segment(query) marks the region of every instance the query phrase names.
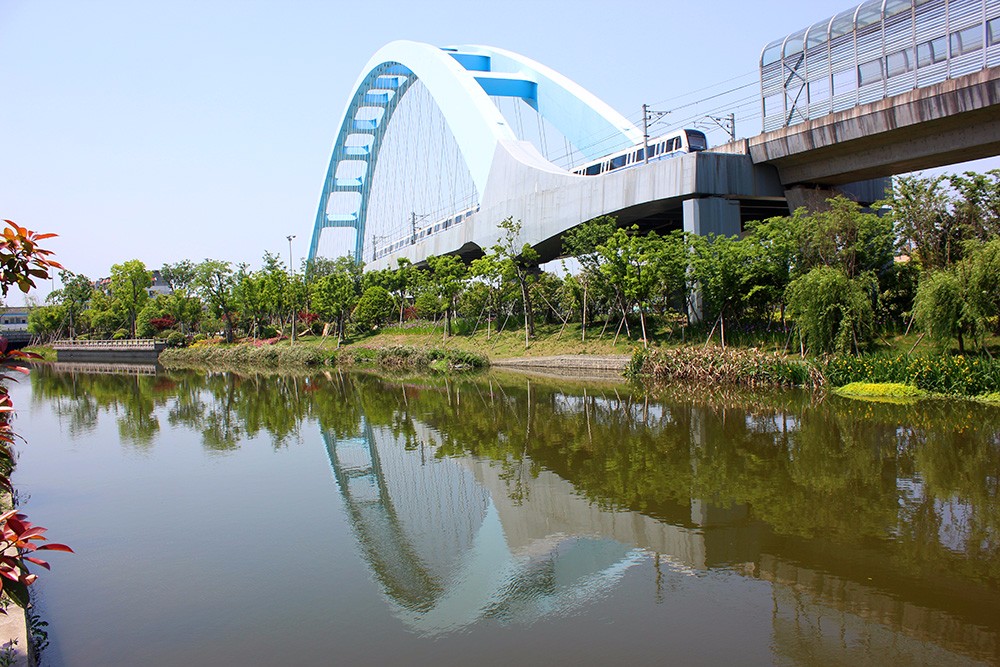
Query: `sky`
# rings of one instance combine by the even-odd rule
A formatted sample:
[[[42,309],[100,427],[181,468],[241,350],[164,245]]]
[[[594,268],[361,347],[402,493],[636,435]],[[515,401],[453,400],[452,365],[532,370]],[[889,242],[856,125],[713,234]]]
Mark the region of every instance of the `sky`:
[[[182,260],[219,259],[258,266],[265,250],[288,258],[288,234],[296,267],[306,253],[337,123],[362,67],[376,50],[392,40],[409,39],[437,45],[484,44],[519,52],[566,75],[636,122],[643,102],[679,118],[721,109],[688,103],[753,82],[762,45],[850,6],[841,0],[786,1],[646,2],[585,0],[368,2],[280,0],[0,0],[0,216],[35,230],[60,234],[49,243],[66,269],[95,278],[108,275],[112,264],[139,258],[151,269]],[[741,137],[760,133],[759,119],[737,124]],[[978,169],[999,166],[996,159],[971,165]]]

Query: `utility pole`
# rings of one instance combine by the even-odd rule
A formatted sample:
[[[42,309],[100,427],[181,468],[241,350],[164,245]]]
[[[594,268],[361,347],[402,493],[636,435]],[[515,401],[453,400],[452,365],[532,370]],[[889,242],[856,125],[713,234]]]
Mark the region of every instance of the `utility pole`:
[[[736,141],[736,137],[735,114],[731,112],[728,115],[719,117],[713,116],[707,116],[707,118],[714,122],[722,129],[728,133],[731,141]]]
[[[648,150],[649,130],[649,126],[652,122],[656,122],[671,112],[669,111],[657,111],[649,109],[649,105],[644,103],[642,107],[644,162],[648,164],[649,160]]]
[[[421,221],[426,218],[430,215],[429,213],[423,214],[418,214],[411,211],[411,245],[415,244],[417,239],[416,228],[417,221]]]

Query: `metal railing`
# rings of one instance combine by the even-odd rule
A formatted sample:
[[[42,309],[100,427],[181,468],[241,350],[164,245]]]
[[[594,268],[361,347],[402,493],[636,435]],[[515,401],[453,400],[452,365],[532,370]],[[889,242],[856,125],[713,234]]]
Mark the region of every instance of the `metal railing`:
[[[161,340],[151,339],[123,339],[121,340],[60,340],[53,343],[52,347],[57,350],[61,348],[66,349],[72,348],[87,349],[120,349],[149,350],[166,347],[166,342]]]

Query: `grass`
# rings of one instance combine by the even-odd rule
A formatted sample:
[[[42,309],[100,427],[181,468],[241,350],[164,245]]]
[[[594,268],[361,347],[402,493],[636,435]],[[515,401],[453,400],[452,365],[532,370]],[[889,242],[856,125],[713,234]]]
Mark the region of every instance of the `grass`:
[[[56,361],[56,352],[53,348],[45,346],[31,346],[24,348],[24,352],[32,353],[40,355],[42,357],[42,361],[51,362]]]
[[[601,325],[587,327],[587,341],[581,341],[581,327],[579,323],[570,323],[564,328],[559,324],[537,324],[535,337],[525,344],[523,328],[512,328],[513,319],[499,335],[492,329],[488,340],[485,326],[480,325],[475,331],[443,338],[443,325],[435,327],[428,322],[411,325],[386,327],[374,334],[363,337],[357,337],[346,344],[347,348],[359,346],[373,347],[406,345],[420,347],[434,347],[471,352],[497,359],[531,356],[548,356],[564,354],[607,355],[630,355],[637,347],[641,347],[641,341],[627,339],[623,331],[615,344],[614,327],[610,325],[601,338]]]

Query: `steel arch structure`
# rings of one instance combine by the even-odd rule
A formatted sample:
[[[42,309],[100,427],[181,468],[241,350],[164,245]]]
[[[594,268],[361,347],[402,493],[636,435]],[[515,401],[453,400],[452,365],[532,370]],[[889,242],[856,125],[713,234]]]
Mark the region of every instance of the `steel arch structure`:
[[[524,100],[566,137],[582,155],[591,160],[642,141],[642,132],[607,104],[558,72],[516,53],[485,46],[469,45],[441,48],[413,41],[394,41],[381,49],[366,63],[341,116],[316,215],[308,258],[311,262],[317,255],[321,233],[328,228],[348,228],[356,231],[354,258],[360,262],[363,254],[369,200],[378,157],[389,124],[404,95],[418,79],[427,88],[456,141],[480,198],[485,193],[498,144],[520,143],[490,96],[513,97]],[[353,199],[352,212],[329,215],[330,197],[339,192]],[[550,169],[566,173],[537,154],[531,161]],[[349,162],[361,174],[345,177],[337,172]]]

